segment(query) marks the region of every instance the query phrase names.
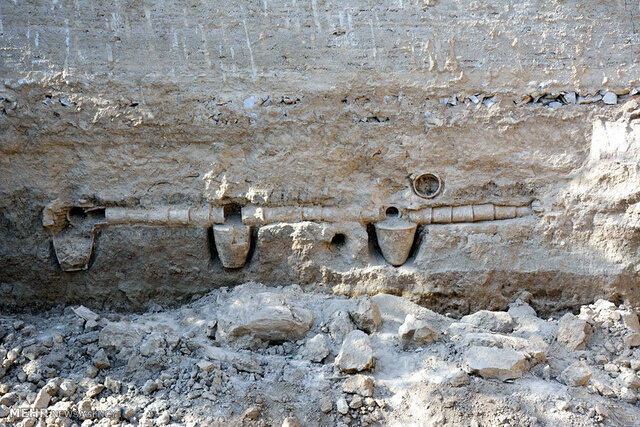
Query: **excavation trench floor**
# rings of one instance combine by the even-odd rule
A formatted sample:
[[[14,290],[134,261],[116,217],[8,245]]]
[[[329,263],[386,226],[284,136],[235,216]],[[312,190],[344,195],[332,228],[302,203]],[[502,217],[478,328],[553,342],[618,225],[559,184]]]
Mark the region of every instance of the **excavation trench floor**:
[[[640,409],[637,404],[640,363],[640,328],[634,311],[602,300],[581,308],[577,316],[540,318],[525,301],[515,301],[507,312],[480,312],[459,320],[440,315],[401,298],[388,295],[350,298],[303,291],[297,286],[273,288],[251,283],[232,289],[219,289],[172,310],[156,306],[142,314],[93,311],[77,305],[37,314],[0,314],[0,425],[296,425],[585,425],[640,425]],[[370,351],[373,366],[349,373],[348,361],[366,360]],[[362,338],[355,347],[348,344],[354,336]],[[399,336],[403,328],[412,333]]]

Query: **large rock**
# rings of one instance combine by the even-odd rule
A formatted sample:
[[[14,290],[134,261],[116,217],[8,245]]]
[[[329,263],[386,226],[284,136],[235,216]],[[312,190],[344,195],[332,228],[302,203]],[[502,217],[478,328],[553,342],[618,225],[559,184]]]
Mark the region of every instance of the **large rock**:
[[[92,362],[95,367],[99,369],[108,369],[112,366],[107,355],[104,350],[105,349],[100,349],[92,358]]]
[[[333,313],[329,321],[328,325],[329,333],[332,339],[337,343],[342,343],[346,335],[355,329],[356,327],[351,319],[348,312],[342,311],[338,311]]]
[[[531,367],[525,354],[521,352],[510,349],[488,347],[472,346],[465,352],[464,359],[464,369],[469,373],[479,375],[486,379],[498,379],[502,381],[519,378]]]
[[[586,347],[591,337],[593,331],[589,323],[583,320],[570,313],[566,313],[560,320],[558,326],[558,331],[557,342],[568,350],[584,350]]]
[[[494,347],[504,349],[510,349],[523,354],[534,364],[544,361],[547,357],[549,346],[540,336],[532,335],[527,338],[522,338],[510,335],[496,334],[484,332],[476,333],[467,333],[462,340],[464,346]]]
[[[253,294],[249,292],[244,292],[229,301],[229,305],[223,309],[218,318],[218,338],[234,343],[241,347],[253,346],[257,341],[274,342],[281,342],[301,339],[313,324],[314,316],[312,312],[288,301],[286,297],[279,293],[266,291]]]
[[[139,345],[147,332],[139,325],[128,322],[110,322],[100,331],[98,343],[99,347],[107,350],[116,351],[123,357],[136,351]]]
[[[514,324],[512,316],[507,312],[480,310],[478,312],[462,317],[461,322],[472,324],[480,328],[496,332],[512,332]]]
[[[417,318],[427,320],[433,324],[437,330],[444,330],[454,321],[449,318],[412,302],[406,298],[388,294],[377,294],[370,298],[376,304],[380,312],[384,324],[382,329],[386,331],[396,330],[406,319],[407,314],[412,314]]]
[[[425,319],[418,319],[412,314],[408,314],[405,319],[404,323],[398,328],[398,334],[403,350],[413,345],[420,346],[427,345],[440,340],[441,338],[440,334],[436,331],[436,327],[433,322]]]
[[[366,299],[358,299],[354,307],[349,312],[350,317],[358,328],[368,333],[376,332],[382,323],[380,312],[377,304],[367,297]]]
[[[84,306],[80,305],[81,306],[73,307],[72,309],[75,314],[86,321],[92,321],[97,322],[99,319],[99,315],[95,313],[89,309]]]
[[[521,318],[533,317],[537,317],[536,311],[526,302],[520,299],[518,299],[509,305],[508,313],[512,318],[517,320]]]
[[[560,380],[565,384],[571,386],[586,386],[588,383],[592,375],[592,371],[586,363],[582,361],[578,361],[570,365],[561,372],[560,376]]]
[[[373,394],[375,386],[375,383],[373,378],[369,376],[359,374],[348,377],[344,382],[342,386],[342,391],[346,393],[354,394],[358,394],[364,397],[371,397]]]
[[[367,334],[359,330],[356,330],[351,332],[346,336],[339,353],[335,361],[336,366],[342,371],[348,373],[352,373],[362,371],[368,369],[373,366],[374,358],[373,351],[371,347],[370,340]]]
[[[303,356],[313,362],[322,362],[323,359],[328,356],[330,351],[327,339],[324,334],[317,334],[312,338],[308,340],[302,352]]]
[[[45,387],[40,390],[37,395],[36,398],[33,403],[33,409],[44,409],[48,407],[51,400],[51,395],[49,394],[49,390]]]

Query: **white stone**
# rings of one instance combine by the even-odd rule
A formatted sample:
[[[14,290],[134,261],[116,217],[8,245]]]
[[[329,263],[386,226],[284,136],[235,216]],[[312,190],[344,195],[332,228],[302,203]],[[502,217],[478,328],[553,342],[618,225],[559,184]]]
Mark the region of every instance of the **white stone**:
[[[328,341],[324,334],[317,334],[312,338],[307,341],[304,348],[302,352],[303,356],[313,362],[320,362],[327,357],[330,352]]]
[[[490,311],[486,310],[480,310],[478,312],[462,317],[461,322],[470,323],[480,328],[496,332],[512,332],[514,324],[512,316],[507,312]]]
[[[557,342],[568,350],[581,350],[585,349],[592,334],[592,330],[590,325],[585,320],[581,319],[570,313],[566,313],[560,320],[558,326],[558,331]]]
[[[89,309],[81,305],[80,306],[72,308],[75,314],[86,321],[92,320],[93,321],[97,322],[99,319],[99,315],[95,313]]]
[[[345,398],[341,397],[337,400],[336,405],[337,412],[343,415],[347,414],[349,410],[349,407]]]
[[[297,340],[303,337],[309,329],[315,317],[312,312],[296,304],[290,303],[285,296],[275,292],[256,292],[241,292],[237,297],[232,299],[220,314],[218,318],[218,332],[221,338],[231,342],[235,342],[241,346],[249,346],[254,340],[279,342]]]
[[[613,105],[617,104],[617,95],[613,92],[606,92],[602,99],[605,104],[609,105]]]
[[[466,372],[479,375],[486,379],[498,379],[502,381],[519,378],[529,369],[529,364],[525,355],[521,352],[509,349],[489,347],[472,346],[465,352],[464,359],[464,368]]]
[[[349,315],[357,327],[365,332],[370,333],[377,331],[382,323],[380,312],[376,303],[367,297],[367,298],[357,300],[354,307],[349,310]]]
[[[640,377],[634,372],[626,370],[628,371],[623,372],[617,377],[617,381],[618,381],[622,384],[630,389],[634,390],[638,390],[640,387]]]
[[[289,417],[285,418],[282,424],[282,427],[300,427],[301,425],[299,421],[296,417]]]
[[[364,397],[371,397],[373,394],[375,386],[375,382],[372,377],[359,374],[348,377],[345,381],[342,386],[342,391],[346,393],[354,394],[358,394]]]
[[[51,396],[48,391],[47,387],[43,387],[38,393],[33,404],[33,409],[44,409],[48,407],[51,400]]]
[[[513,319],[519,319],[525,317],[537,317],[536,311],[527,303],[519,299],[509,305],[508,313],[512,316]]]
[[[369,336],[360,330],[354,330],[346,336],[339,353],[335,361],[336,366],[343,372],[352,373],[366,370],[373,366],[374,358],[373,351],[371,347]]]
[[[588,383],[592,375],[592,371],[586,363],[582,361],[578,361],[570,365],[561,372],[560,376],[560,380],[565,384],[571,386],[586,386]]]
[[[215,364],[209,361],[203,360],[202,360],[197,363],[197,366],[204,372],[210,372],[214,370],[216,366]]]
[[[435,326],[431,321],[424,319],[418,319],[414,314],[407,314],[404,323],[398,328],[398,336],[400,340],[402,348],[405,349],[413,345],[421,346],[430,344],[437,341],[440,341],[441,337],[439,333],[435,330]]]

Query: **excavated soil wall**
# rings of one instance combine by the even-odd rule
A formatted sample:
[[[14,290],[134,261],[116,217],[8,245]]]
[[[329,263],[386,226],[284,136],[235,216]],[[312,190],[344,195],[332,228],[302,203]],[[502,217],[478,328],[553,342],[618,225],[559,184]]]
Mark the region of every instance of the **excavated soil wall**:
[[[524,292],[532,294],[532,304],[542,312],[577,306],[601,297],[639,306],[640,177],[638,167],[640,151],[640,7],[637,2],[396,0],[379,2],[278,0],[221,2],[203,1],[0,1],[0,305],[7,307],[77,303],[135,308],[154,302],[177,302],[217,287],[255,281],[271,284],[294,284],[346,294],[393,293],[442,311],[465,313],[482,308],[501,309]]]

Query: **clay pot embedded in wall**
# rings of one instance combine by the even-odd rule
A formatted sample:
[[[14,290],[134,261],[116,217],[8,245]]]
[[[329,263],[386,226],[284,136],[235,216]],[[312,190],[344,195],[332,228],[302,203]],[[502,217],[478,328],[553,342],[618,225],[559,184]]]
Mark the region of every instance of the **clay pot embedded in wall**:
[[[88,269],[93,249],[95,236],[93,232],[85,233],[75,233],[69,230],[64,230],[53,236],[53,245],[56,257],[61,269],[66,272],[72,272],[86,270]]]
[[[213,231],[216,249],[219,257],[222,263],[225,268],[239,268],[244,266],[250,249],[251,231],[250,226],[244,225],[240,220],[228,220],[223,224],[217,224],[213,226]]]
[[[397,209],[388,213],[387,218],[380,222],[375,223],[374,225],[379,246],[386,261],[395,266],[399,266],[405,263],[409,255],[414,240],[417,224],[405,220],[397,216]]]

